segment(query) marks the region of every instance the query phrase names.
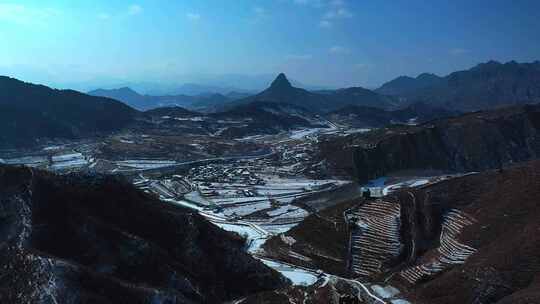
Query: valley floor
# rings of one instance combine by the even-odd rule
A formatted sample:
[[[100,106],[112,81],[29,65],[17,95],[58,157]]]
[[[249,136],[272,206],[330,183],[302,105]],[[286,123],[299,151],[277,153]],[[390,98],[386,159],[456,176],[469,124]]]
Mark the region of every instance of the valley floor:
[[[0,156],[0,162],[15,165],[21,164],[45,169],[64,174],[76,172],[120,174],[132,182],[136,187],[161,199],[164,203],[181,205],[192,209],[220,228],[237,233],[246,240],[246,251],[289,279],[293,284],[289,289],[274,292],[280,297],[284,297],[295,303],[338,303],[339,297],[351,296],[367,303],[385,303],[404,304],[408,303],[396,288],[383,282],[373,282],[360,278],[346,266],[354,262],[353,256],[328,257],[335,260],[338,269],[319,264],[311,258],[291,249],[297,240],[286,233],[311,216],[316,216],[327,208],[339,205],[358,206],[367,189],[372,197],[382,196],[405,187],[417,187],[438,182],[452,176],[430,173],[388,177],[374,180],[362,186],[347,178],[330,176],[325,170],[325,164],[318,154],[317,144],[321,137],[346,135],[352,132],[366,132],[328,122],[328,127],[300,129],[273,135],[256,135],[233,140],[212,136],[186,136],[174,139],[131,132],[116,135],[96,141],[67,142],[43,147],[39,150],[21,153],[17,151],[4,151]],[[240,299],[234,303],[257,303],[258,296],[274,297],[270,295],[259,295],[252,298]],[[278,238],[282,244],[274,249],[281,252],[268,251]],[[337,221],[346,223],[345,214],[339,214]],[[170,153],[172,145],[168,140],[173,140],[177,152]],[[349,246],[352,240],[344,240],[339,246]],[[221,149],[219,153],[215,154],[214,149]]]

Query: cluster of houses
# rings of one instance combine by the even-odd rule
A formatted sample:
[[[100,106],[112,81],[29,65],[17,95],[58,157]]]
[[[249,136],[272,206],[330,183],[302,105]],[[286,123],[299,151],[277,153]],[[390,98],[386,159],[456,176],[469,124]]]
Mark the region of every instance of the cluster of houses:
[[[260,185],[264,184],[264,180],[261,178],[247,166],[239,166],[236,162],[225,166],[221,165],[219,166],[211,165],[196,167],[191,169],[188,176],[190,180],[209,183],[213,182],[220,183],[237,183],[249,185]]]

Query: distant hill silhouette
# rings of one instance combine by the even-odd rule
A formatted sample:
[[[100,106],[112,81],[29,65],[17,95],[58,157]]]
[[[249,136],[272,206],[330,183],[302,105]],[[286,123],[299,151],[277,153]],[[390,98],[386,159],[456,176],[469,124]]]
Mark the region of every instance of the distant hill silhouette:
[[[123,102],[135,108],[139,108],[146,103],[146,98],[132,89],[128,87],[121,87],[123,88],[113,89],[108,90],[106,89],[99,89],[88,92],[88,94],[94,96],[105,97],[115,99]]]
[[[8,77],[0,77],[0,134],[0,146],[4,147],[17,146],[30,146],[36,144],[36,140],[48,138],[77,138],[115,131],[123,127],[131,121],[137,111],[122,103],[108,98],[96,97],[69,90],[55,90],[44,86],[27,83]]]
[[[400,77],[383,85],[377,92],[401,97],[401,101],[407,103],[422,101],[435,105],[462,111],[470,111],[494,108],[504,106],[540,102],[540,62],[526,63],[518,63],[514,61],[503,63],[492,61],[480,64],[468,70],[455,72],[440,78],[434,75],[424,74],[416,78]]]

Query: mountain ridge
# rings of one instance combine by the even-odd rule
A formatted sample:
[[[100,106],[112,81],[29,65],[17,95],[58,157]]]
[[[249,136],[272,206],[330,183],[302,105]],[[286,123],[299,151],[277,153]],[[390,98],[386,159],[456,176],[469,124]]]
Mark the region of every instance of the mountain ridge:
[[[59,138],[72,139],[109,133],[120,129],[130,123],[137,114],[137,111],[118,101],[108,98],[90,96],[73,90],[56,90],[45,86],[28,83],[12,78],[1,76],[0,81],[0,127],[3,131],[0,135],[0,146],[33,146],[37,140]]]
[[[265,102],[282,103],[295,105],[310,109],[319,112],[328,112],[347,105],[363,105],[381,108],[389,108],[393,106],[391,99],[380,95],[370,90],[359,87],[346,88],[335,90],[311,91],[299,88],[293,86],[284,73],[280,73],[269,86],[268,88],[257,94],[249,97],[228,103],[225,107],[230,108],[236,105],[257,102]]]
[[[513,61],[503,63],[492,60],[478,65],[466,70],[453,72],[443,77],[428,77],[429,81],[422,79],[403,76],[397,78],[384,84],[375,91],[380,93],[392,95],[400,98],[404,104],[420,101],[428,102],[432,104],[455,110],[467,111],[484,110],[505,106],[540,102],[540,60],[529,63],[520,63]]]

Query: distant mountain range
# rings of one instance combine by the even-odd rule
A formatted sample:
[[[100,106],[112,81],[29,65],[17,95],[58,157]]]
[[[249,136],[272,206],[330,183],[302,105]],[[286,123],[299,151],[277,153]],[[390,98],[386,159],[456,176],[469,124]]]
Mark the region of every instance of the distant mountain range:
[[[225,95],[208,93],[194,96],[182,95],[153,96],[147,95],[142,95],[127,87],[109,90],[100,89],[89,92],[90,95],[113,98],[122,101],[131,106],[140,110],[146,110],[159,107],[170,106],[179,106],[194,110],[216,112],[231,109],[237,106],[257,102],[271,102],[301,106],[317,112],[324,112],[338,109],[344,106],[351,105],[367,106],[381,108],[389,108],[393,107],[392,98],[378,94],[370,90],[358,87],[334,90],[309,91],[301,88],[294,87],[284,74],[279,74],[267,89],[256,95],[251,95],[240,92],[231,92]]]
[[[334,90],[330,90],[310,91],[292,86],[286,76],[282,73],[271,83],[270,87],[258,94],[229,103],[228,107],[235,105],[252,103],[253,102],[265,102],[289,104],[303,107],[316,112],[326,112],[338,109],[344,106],[353,105],[367,106],[381,108],[389,108],[393,107],[392,98],[378,94],[372,91],[358,87]]]
[[[0,147],[19,146],[30,146],[36,144],[36,140],[48,138],[77,138],[95,135],[120,129],[129,123],[136,114],[135,110],[118,101],[107,98],[90,96],[71,90],[55,90],[44,86],[31,84],[7,77],[0,77],[0,131]]]
[[[402,103],[410,103],[421,101],[446,108],[464,111],[473,111],[511,105],[534,103],[540,102],[540,61],[529,63],[519,63],[512,61],[503,64],[495,61],[480,64],[468,70],[455,72],[441,78],[432,74],[422,74],[416,78],[402,76],[385,84],[375,91],[379,93],[398,97]]]
[[[230,95],[224,95],[215,93],[196,95],[197,96],[181,95],[170,95],[158,96],[142,95],[127,87],[109,90],[99,89],[87,93],[90,95],[112,98],[123,102],[134,108],[141,110],[146,110],[160,107],[173,106],[180,106],[198,110],[210,108],[217,104],[222,104],[233,100],[237,98],[248,96],[244,94],[236,92],[231,92]]]
[[[67,88],[85,92],[101,89],[114,89],[128,87],[143,95],[151,95],[155,96],[170,95],[197,95],[215,93],[226,95],[231,92],[235,92],[246,93],[252,95],[264,89],[275,78],[275,74],[248,75],[238,74],[225,74],[223,75],[181,75],[172,79],[158,80],[151,79],[140,81],[129,81],[113,78],[101,77],[98,79],[92,79],[80,82],[62,83],[53,82],[51,85],[56,88]],[[291,78],[291,82],[294,86],[312,90],[317,90],[328,89],[331,87],[306,84]]]
[[[128,88],[109,90],[96,90],[88,93],[97,96],[104,96],[120,100],[136,108],[143,110],[164,106],[180,106],[195,110],[211,111],[215,112],[230,109],[238,105],[254,102],[270,102],[290,104],[308,108],[312,111],[323,113],[334,111],[347,106],[364,106],[385,109],[399,109],[414,103],[422,102],[438,108],[444,108],[454,111],[472,111],[519,104],[536,103],[540,101],[540,62],[526,63],[509,62],[504,64],[491,60],[465,71],[455,72],[445,77],[424,73],[415,78],[402,76],[386,83],[376,90],[355,87],[332,90],[308,90],[294,86],[284,74],[279,74],[268,88],[257,94],[251,95],[245,92],[237,91],[225,94],[209,93],[194,95],[175,95],[159,96],[141,95]]]
[[[248,112],[261,105],[276,104],[292,106],[308,109],[312,114],[325,114],[341,110],[335,113],[346,117],[347,111],[359,117],[359,122],[374,121],[382,125],[395,120],[395,116],[405,117],[398,112],[387,113],[373,110],[373,108],[388,111],[402,110],[408,115],[415,115],[427,108],[436,109],[437,113],[420,113],[421,122],[430,117],[444,117],[449,113],[464,112],[496,108],[509,105],[536,103],[540,102],[540,62],[526,63],[509,62],[504,64],[491,61],[465,71],[456,72],[444,77],[428,74],[422,74],[416,78],[400,77],[374,91],[358,87],[340,89],[311,91],[293,86],[284,74],[279,74],[266,90],[250,96],[242,92],[232,92],[226,95],[210,93],[197,95],[172,95],[158,96],[142,95],[127,87],[113,90],[96,90],[87,95],[71,90],[56,90],[43,86],[30,84],[8,77],[0,77],[0,126],[3,131],[0,135],[0,146],[15,146],[34,145],[38,139],[55,138],[79,138],[118,130],[126,126],[139,112],[134,109],[145,110],[161,107],[181,106],[191,111],[221,112],[225,111]],[[423,106],[410,113],[403,109],[414,104]],[[278,129],[287,129],[291,127],[277,125]],[[280,121],[287,121],[281,114]]]

